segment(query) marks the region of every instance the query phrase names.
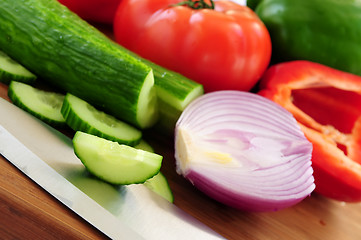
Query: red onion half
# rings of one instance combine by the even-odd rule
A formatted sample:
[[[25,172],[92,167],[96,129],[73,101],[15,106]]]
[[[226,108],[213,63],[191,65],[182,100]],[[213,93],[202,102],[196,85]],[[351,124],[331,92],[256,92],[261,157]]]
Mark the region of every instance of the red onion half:
[[[272,101],[253,93],[237,91],[218,91],[205,94],[192,102],[183,112],[176,125],[175,134],[175,156],[177,168],[177,172],[185,177],[199,189],[212,198],[229,206],[248,211],[273,211],[292,206],[311,194],[315,187],[311,164],[312,144],[307,140],[293,116],[286,110]]]

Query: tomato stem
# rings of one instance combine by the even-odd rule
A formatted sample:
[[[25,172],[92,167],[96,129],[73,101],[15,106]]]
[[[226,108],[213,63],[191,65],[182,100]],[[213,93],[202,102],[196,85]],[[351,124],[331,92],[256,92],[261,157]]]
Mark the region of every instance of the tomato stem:
[[[209,0],[210,3],[209,4],[204,0],[186,0],[188,1],[184,1],[177,3],[179,4],[174,4],[171,6],[185,6],[189,7],[193,9],[214,9],[214,4],[213,0]]]

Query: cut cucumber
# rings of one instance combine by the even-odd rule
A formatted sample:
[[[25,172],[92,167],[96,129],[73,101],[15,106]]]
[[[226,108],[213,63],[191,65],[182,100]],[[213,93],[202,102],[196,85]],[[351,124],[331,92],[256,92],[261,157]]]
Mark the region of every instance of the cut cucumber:
[[[41,78],[83,99],[94,106],[118,118],[126,121],[141,128],[153,127],[159,118],[158,128],[164,132],[173,133],[176,119],[188,104],[203,93],[203,86],[182,75],[164,68],[152,62],[142,58],[111,40],[56,1],[42,0],[28,0],[26,1],[0,1],[0,48],[21,64]],[[170,111],[157,109],[157,101],[161,101]]]
[[[155,78],[155,84],[157,89],[158,101],[159,116],[159,120],[156,125],[157,129],[168,135],[173,133],[176,123],[182,112],[188,104],[200,96],[204,93],[203,86],[186,78],[181,75],[174,73],[171,75],[175,78],[164,78],[171,73],[165,73],[162,75],[154,68]]]
[[[116,117],[140,128],[145,128],[153,126],[157,120],[158,114],[156,89],[154,85],[154,77],[152,68],[131,55],[120,46],[57,1],[41,0],[28,0],[24,1],[16,0],[0,0],[0,49],[44,81],[48,81],[54,86],[81,98],[96,107]]]
[[[66,126],[65,121],[60,111],[64,99],[64,95],[57,93],[44,91],[33,87],[27,84],[15,81],[11,81],[9,85],[8,91],[8,95],[11,101],[17,106],[30,113],[36,117],[49,124],[56,126]]]
[[[66,177],[67,181],[68,180],[75,186],[103,207],[113,213],[118,212],[121,208],[123,206],[118,203],[123,201],[121,194],[119,194],[119,188],[115,185],[110,184],[99,179],[92,175],[87,171],[83,169],[79,171],[75,168],[74,171],[69,171]]]
[[[178,73],[165,68],[139,56],[132,52],[127,50],[129,54],[140,59],[144,63],[151,67],[153,70],[155,85],[157,91],[159,119],[156,125],[156,128],[167,135],[173,134],[176,122],[188,104],[205,93],[202,85]]]
[[[139,144],[136,145],[135,148],[150,152],[152,152],[153,154],[154,150],[146,141],[142,139],[139,143]]]
[[[77,156],[82,162],[89,172],[100,179],[113,184],[128,184],[143,183],[148,179],[159,173],[161,166],[163,157],[160,155],[138,149],[125,145],[121,145],[116,142],[108,140],[89,134],[77,130],[73,139],[74,151]]]
[[[144,185],[149,189],[154,192],[158,194],[170,202],[173,203],[174,199],[174,197],[167,180],[165,176],[160,172],[158,174],[144,182]],[[146,141],[142,140],[141,141],[136,147],[136,148],[141,149],[145,151],[152,152],[154,152],[153,148],[146,142]]]
[[[107,114],[102,111],[98,110],[89,104],[85,101],[73,95],[68,93],[65,97],[62,108],[61,107],[61,112],[66,122],[72,129],[76,131],[80,131],[95,135],[109,140],[128,145],[133,146],[139,143],[142,136],[142,132],[134,127],[124,122],[119,120],[112,116]]]
[[[170,202],[173,203],[174,199],[174,197],[167,180],[165,176],[160,172],[158,174],[151,178],[147,180],[144,184],[147,188],[158,194]]]
[[[155,64],[151,62],[143,60],[143,61],[153,68],[154,75],[155,81],[155,85],[157,89],[157,93],[159,100],[171,106],[176,110],[183,111],[189,103],[203,94],[204,90],[202,85],[194,81],[189,79],[178,73],[170,71]]]
[[[0,51],[0,82],[2,82],[6,84],[9,84],[11,80],[27,83],[31,83],[36,79],[36,75],[35,75],[29,71],[17,62],[15,61],[6,54],[4,52]]]

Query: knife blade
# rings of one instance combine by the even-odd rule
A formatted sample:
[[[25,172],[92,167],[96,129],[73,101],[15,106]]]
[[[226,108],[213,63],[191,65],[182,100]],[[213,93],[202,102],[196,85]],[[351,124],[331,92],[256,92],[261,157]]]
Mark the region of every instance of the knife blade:
[[[96,179],[89,175],[82,164],[73,151],[71,139],[5,100],[0,98],[0,153],[9,161],[40,186],[62,203],[109,237],[115,239],[225,239],[202,223],[156,194],[151,191],[141,184],[137,184],[125,186],[114,186]]]

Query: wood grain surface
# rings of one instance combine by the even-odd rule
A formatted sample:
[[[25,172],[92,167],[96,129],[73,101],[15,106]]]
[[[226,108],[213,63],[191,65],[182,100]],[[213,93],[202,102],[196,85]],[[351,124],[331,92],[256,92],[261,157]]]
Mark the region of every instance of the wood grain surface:
[[[167,178],[175,197],[174,204],[228,239],[267,240],[361,240],[361,204],[357,203],[353,204],[340,202],[325,198],[314,193],[296,206],[276,212],[260,213],[253,213],[243,212],[223,205],[209,198],[197,190],[187,181],[176,173],[172,139],[153,132],[147,132],[144,137],[154,148],[156,152],[164,156],[162,171]],[[24,175],[5,159],[0,156],[0,239],[107,239],[104,235],[63,205]],[[7,86],[0,84],[0,97],[7,99]]]

